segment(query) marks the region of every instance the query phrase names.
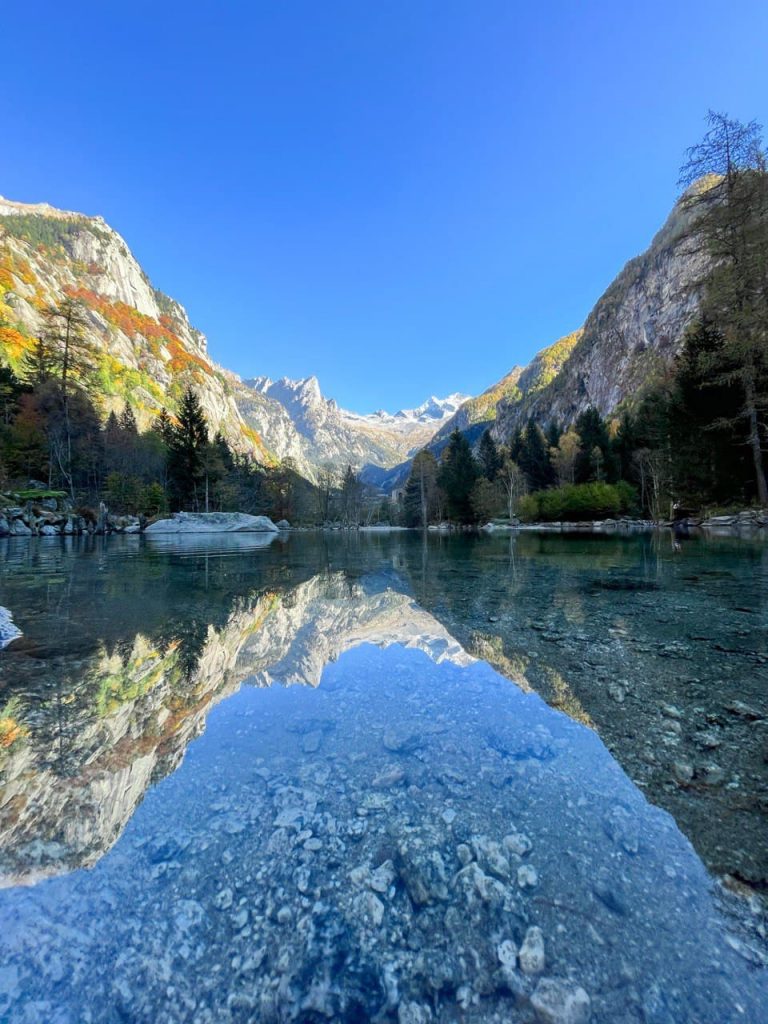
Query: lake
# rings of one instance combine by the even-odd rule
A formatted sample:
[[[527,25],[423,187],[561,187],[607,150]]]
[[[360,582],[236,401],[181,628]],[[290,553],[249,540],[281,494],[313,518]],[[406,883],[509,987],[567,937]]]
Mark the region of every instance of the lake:
[[[765,1021],[768,993],[765,892],[768,885],[768,544],[726,538],[692,539],[676,551],[668,536],[434,535],[355,533],[187,538],[11,539],[0,550],[0,602],[22,634],[0,652],[0,1020],[30,1024],[335,1021],[704,1024]]]

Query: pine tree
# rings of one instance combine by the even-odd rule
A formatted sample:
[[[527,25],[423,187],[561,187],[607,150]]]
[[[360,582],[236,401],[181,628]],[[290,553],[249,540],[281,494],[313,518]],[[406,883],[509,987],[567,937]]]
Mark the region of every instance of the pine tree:
[[[138,427],[136,418],[132,406],[126,403],[120,417],[120,427],[124,432],[134,436],[138,435]]]
[[[173,425],[165,407],[163,407],[152,425],[152,429],[158,434],[165,445],[169,447],[172,443],[174,430]]]
[[[559,444],[563,431],[557,421],[553,420],[548,425],[545,431],[545,437],[547,444],[550,449],[557,448]]]
[[[526,427],[517,461],[526,476],[529,485],[532,490],[538,490],[548,488],[554,481],[554,473],[544,435],[540,428],[531,418]]]
[[[168,472],[174,506],[179,510],[189,505],[198,510],[203,497],[202,490],[205,474],[205,450],[208,443],[208,430],[205,416],[198,398],[194,391],[188,387],[183,394],[179,407],[177,422],[173,429],[168,458]]]
[[[438,467],[434,454],[427,449],[422,449],[414,458],[403,498],[403,512],[406,526],[426,528],[432,518],[436,508]]]
[[[455,430],[450,437],[449,443],[443,454],[441,461],[438,482],[445,492],[448,513],[450,518],[460,523],[470,523],[474,521],[474,512],[471,499],[473,487],[480,473],[479,468],[473,457],[471,448],[466,438],[459,430]]]
[[[483,474],[488,481],[494,480],[501,466],[501,457],[499,453],[498,448],[488,428],[482,435],[480,440],[478,453],[479,459]]]
[[[710,111],[707,119],[709,127],[701,142],[689,150],[679,181],[690,187],[684,201],[698,213],[696,226],[712,257],[712,269],[706,284],[702,309],[722,337],[722,346],[709,368],[711,382],[718,385],[737,385],[740,401],[735,415],[719,417],[718,425],[741,429],[751,455],[756,495],[761,504],[768,505],[768,486],[764,453],[768,445],[768,242],[768,176],[760,126],[754,121],[745,125],[721,113]]]
[[[57,368],[57,360],[51,344],[44,335],[34,340],[32,347],[24,355],[21,361],[20,370],[21,379],[31,386],[35,387],[39,386],[56,374]]]
[[[575,429],[580,439],[580,449],[576,459],[575,476],[577,484],[601,480],[615,482],[618,477],[618,461],[613,450],[606,423],[594,407],[589,407],[576,420]]]

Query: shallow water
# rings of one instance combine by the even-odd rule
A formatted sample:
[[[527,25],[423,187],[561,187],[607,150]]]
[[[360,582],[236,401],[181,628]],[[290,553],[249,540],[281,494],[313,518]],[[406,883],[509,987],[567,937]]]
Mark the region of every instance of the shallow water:
[[[758,889],[765,870],[766,546],[730,542],[692,543],[678,553],[647,538],[442,538],[298,535],[265,546],[246,536],[209,544],[142,540],[8,542],[0,569],[0,599],[24,634],[0,653],[0,876],[0,1014],[9,1021],[429,1021],[563,1021],[569,999],[574,1021],[692,1022],[761,1021],[768,1001],[764,915],[760,902],[733,897],[706,868],[739,876]]]

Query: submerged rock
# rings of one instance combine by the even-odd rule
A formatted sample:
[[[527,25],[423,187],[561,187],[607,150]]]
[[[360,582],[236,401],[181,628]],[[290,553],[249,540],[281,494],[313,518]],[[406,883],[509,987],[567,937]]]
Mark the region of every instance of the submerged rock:
[[[539,927],[530,927],[527,931],[525,937],[518,954],[520,969],[525,975],[534,975],[541,974],[545,967],[545,950],[543,934]]]
[[[538,984],[531,998],[531,1003],[540,1024],[587,1024],[591,1015],[591,1005],[589,996],[583,988],[567,981],[551,978],[543,978]]]
[[[0,606],[0,649],[4,648],[13,640],[22,635],[21,631],[14,623],[12,617],[11,612]]]

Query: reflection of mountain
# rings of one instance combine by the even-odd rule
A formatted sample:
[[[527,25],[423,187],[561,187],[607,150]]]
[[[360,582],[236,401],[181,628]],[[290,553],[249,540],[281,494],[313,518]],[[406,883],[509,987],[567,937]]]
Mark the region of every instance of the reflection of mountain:
[[[391,577],[372,575],[353,583],[342,573],[328,572],[283,590],[275,588],[258,596],[236,599],[224,624],[201,626],[193,643],[174,639],[161,643],[142,632],[110,651],[102,642],[88,658],[60,662],[55,689],[45,685],[12,701],[18,730],[0,762],[3,784],[0,793],[0,869],[7,885],[34,881],[39,877],[94,863],[115,843],[150,784],[177,768],[190,741],[202,731],[208,711],[249,677],[262,686],[276,681],[317,686],[324,666],[345,651],[366,642],[385,647],[395,642],[424,650],[435,660],[466,664],[472,660],[438,622],[405,595],[390,588]]]

